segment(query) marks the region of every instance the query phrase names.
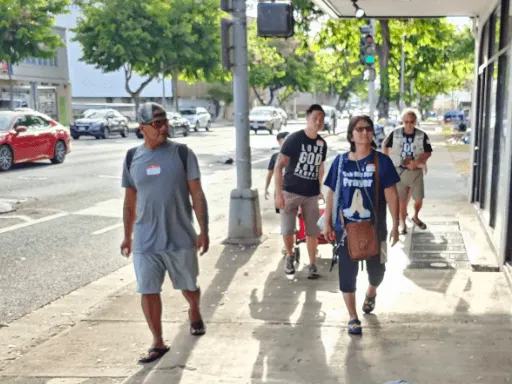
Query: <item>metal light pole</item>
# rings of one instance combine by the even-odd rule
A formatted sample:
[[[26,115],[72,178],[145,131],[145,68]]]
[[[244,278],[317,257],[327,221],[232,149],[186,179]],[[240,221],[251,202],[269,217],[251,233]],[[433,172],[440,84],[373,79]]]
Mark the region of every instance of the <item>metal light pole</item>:
[[[232,0],[232,9],[233,54],[234,60],[233,78],[236,137],[236,162],[237,188],[231,192],[228,237],[224,242],[231,244],[258,244],[261,240],[262,232],[261,217],[258,194],[258,190],[252,189],[250,139],[250,134],[248,114],[249,104],[249,88],[248,77],[246,0]]]

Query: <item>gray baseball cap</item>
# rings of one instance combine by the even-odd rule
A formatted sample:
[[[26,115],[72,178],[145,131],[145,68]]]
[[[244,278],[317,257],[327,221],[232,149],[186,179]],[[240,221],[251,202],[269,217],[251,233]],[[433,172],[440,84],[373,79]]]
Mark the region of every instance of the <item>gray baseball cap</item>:
[[[166,113],[164,109],[160,104],[152,102],[146,102],[141,105],[138,110],[137,119],[140,124],[145,124],[150,125],[155,118],[166,117]]]

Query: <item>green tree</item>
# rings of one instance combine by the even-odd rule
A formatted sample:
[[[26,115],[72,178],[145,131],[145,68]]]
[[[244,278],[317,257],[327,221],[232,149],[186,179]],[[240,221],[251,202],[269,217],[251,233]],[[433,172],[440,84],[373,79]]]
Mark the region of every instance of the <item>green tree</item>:
[[[310,91],[313,83],[312,71],[315,65],[314,54],[307,49],[303,48],[298,40],[294,39],[283,40],[279,39],[265,39],[257,37],[256,25],[251,25],[248,31],[249,83],[260,103],[264,105],[271,105],[276,97],[281,103],[296,92]],[[265,101],[262,93],[266,89],[269,93],[269,98]]]
[[[125,0],[110,0],[106,2],[89,2],[83,5],[83,17],[73,31],[77,33],[74,39],[82,44],[83,54],[81,60],[98,68],[105,72],[124,70],[125,78],[125,88],[134,100],[138,109],[140,93],[157,75],[172,76],[173,84],[173,95],[176,110],[178,110],[178,95],[177,84],[180,77],[187,81],[212,80],[221,75],[220,60],[220,33],[219,28],[220,10],[215,0],[204,0],[200,2],[193,0],[147,0],[143,1]],[[130,82],[134,73],[140,73],[145,80],[137,87],[133,88]]]
[[[455,27],[444,19],[412,19],[410,20],[380,20],[380,32],[377,36],[381,87],[378,106],[379,112],[379,117],[388,117],[389,103],[400,101],[400,80],[402,45],[404,43],[405,61],[405,91],[404,100],[408,106],[415,101],[422,112],[430,107],[438,95],[452,90],[459,89],[465,84],[472,75],[474,56],[474,41],[469,28],[458,32]],[[401,39],[405,36],[405,42]]]
[[[0,5],[0,36],[2,40],[2,44],[0,44],[0,61],[4,61],[11,65],[17,64],[24,59],[32,57],[45,58],[51,58],[55,56],[57,48],[65,45],[60,36],[54,33],[52,29],[55,25],[54,15],[66,13],[69,5],[69,0],[1,0]],[[13,106],[13,84],[10,70],[8,70],[11,88],[11,109]]]
[[[359,26],[365,23],[358,20],[329,20],[324,25],[322,29],[315,39],[312,48],[315,53],[316,63],[316,69],[314,72],[316,91],[334,92],[338,97],[336,108],[340,110],[344,109],[349,98],[352,93],[362,96],[367,92],[367,84],[363,79],[363,67],[360,63],[359,48]]]

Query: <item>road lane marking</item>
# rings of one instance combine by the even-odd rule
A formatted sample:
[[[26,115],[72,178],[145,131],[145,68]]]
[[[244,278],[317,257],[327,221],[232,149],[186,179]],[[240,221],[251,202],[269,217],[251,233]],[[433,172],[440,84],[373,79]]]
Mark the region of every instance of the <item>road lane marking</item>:
[[[102,229],[96,231],[91,234],[93,235],[97,235],[105,233],[118,228],[122,227],[125,224],[121,223],[117,223],[117,224],[106,227]]]
[[[38,219],[33,220],[23,223],[18,224],[4,228],[0,229],[0,234],[12,231],[34,225],[53,220],[64,217],[69,215],[70,214],[66,212],[62,212],[57,214],[48,216]]]
[[[98,177],[100,178],[113,179],[121,179],[121,176],[104,175],[103,175],[99,175]]]

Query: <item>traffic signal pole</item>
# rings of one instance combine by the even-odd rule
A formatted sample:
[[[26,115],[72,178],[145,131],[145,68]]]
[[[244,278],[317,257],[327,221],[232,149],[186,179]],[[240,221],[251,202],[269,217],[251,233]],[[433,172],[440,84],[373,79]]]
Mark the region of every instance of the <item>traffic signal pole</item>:
[[[261,241],[262,231],[261,216],[259,202],[258,191],[252,187],[249,117],[249,94],[248,71],[247,36],[246,0],[229,0],[222,3],[222,9],[232,13],[231,33],[233,56],[233,73],[234,111],[236,135],[236,168],[237,184],[235,189],[231,191],[229,214],[228,236],[224,243],[231,244],[242,244],[246,245],[257,244]]]

